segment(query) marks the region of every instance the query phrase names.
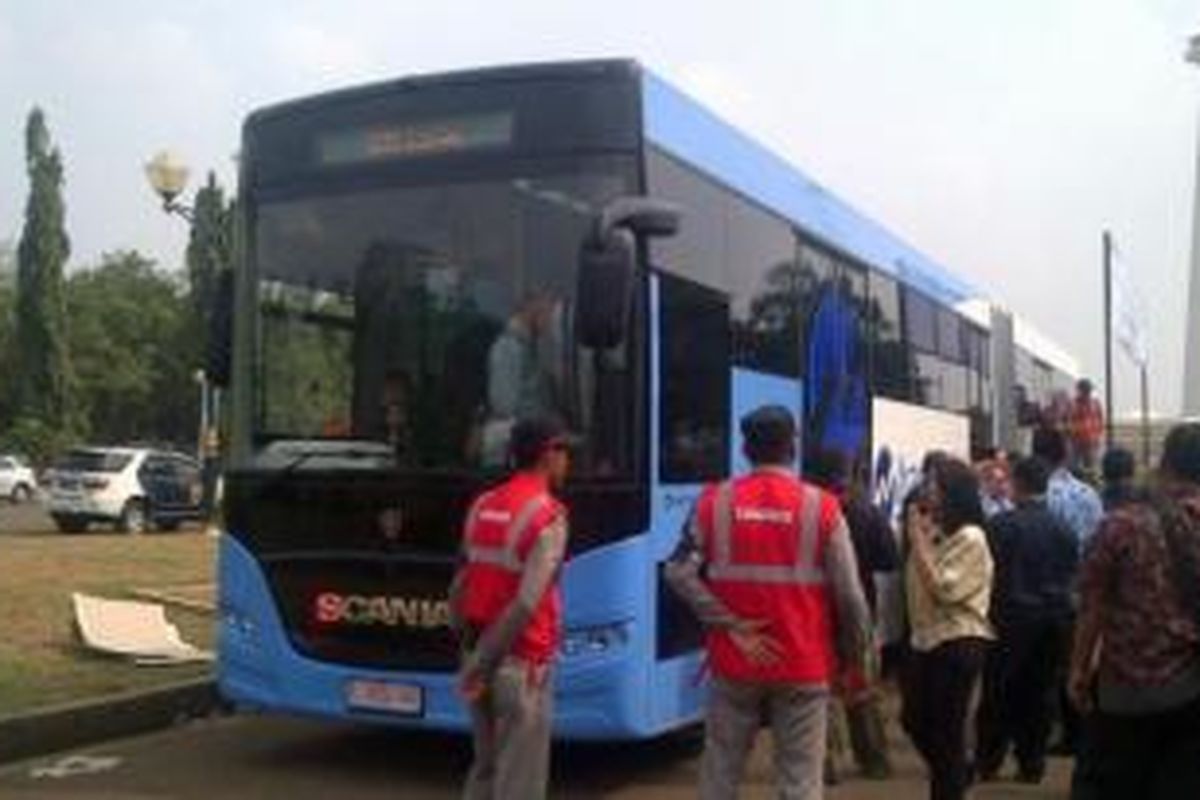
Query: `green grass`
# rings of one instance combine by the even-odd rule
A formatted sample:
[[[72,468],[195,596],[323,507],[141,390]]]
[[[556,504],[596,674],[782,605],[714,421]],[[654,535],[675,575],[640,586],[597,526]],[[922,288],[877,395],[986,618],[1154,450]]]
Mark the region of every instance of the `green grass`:
[[[40,707],[130,691],[203,676],[212,668],[204,664],[169,667],[138,667],[127,661],[89,652],[80,643],[73,624],[71,593],[77,591],[118,599],[129,598],[130,589],[200,583],[212,580],[215,562],[215,540],[194,531],[182,533],[133,536],[100,532],[68,536],[54,533],[0,534],[0,715],[21,712]],[[208,650],[213,646],[215,620],[212,616],[167,606],[167,617],[179,627],[184,640]]]

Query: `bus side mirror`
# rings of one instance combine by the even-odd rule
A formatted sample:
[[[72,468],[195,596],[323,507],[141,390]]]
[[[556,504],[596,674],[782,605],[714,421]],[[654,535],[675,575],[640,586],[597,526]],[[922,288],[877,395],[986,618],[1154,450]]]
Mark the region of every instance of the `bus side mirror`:
[[[219,273],[213,296],[213,302],[208,321],[208,337],[206,357],[206,375],[209,382],[216,386],[224,388],[229,385],[232,357],[234,285],[233,270],[225,269]]]
[[[646,197],[621,197],[610,202],[597,216],[593,233],[585,239],[580,252],[576,292],[576,334],[579,345],[593,349],[610,349],[622,344],[631,312],[637,264],[638,241],[646,238],[672,236],[678,231],[680,211],[672,204]]]
[[[597,221],[598,231],[601,235],[606,231],[616,228],[628,228],[637,238],[666,237],[673,236],[678,231],[680,219],[680,209],[672,203],[647,197],[620,197],[613,200],[601,210]]]

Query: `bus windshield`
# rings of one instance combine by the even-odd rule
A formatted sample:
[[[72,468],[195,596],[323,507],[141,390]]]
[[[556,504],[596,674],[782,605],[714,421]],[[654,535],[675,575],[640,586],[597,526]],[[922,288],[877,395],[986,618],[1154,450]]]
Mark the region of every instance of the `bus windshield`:
[[[578,163],[560,168],[442,183],[305,194],[260,203],[253,213],[259,316],[255,432],[257,441],[341,439],[369,440],[389,445],[399,468],[458,471],[501,468],[505,465],[508,431],[520,415],[558,413],[583,439],[576,470],[596,476],[624,475],[631,467],[632,345],[597,353],[575,346],[572,324],[576,265],[580,243],[598,208],[634,187],[622,170],[581,168]]]

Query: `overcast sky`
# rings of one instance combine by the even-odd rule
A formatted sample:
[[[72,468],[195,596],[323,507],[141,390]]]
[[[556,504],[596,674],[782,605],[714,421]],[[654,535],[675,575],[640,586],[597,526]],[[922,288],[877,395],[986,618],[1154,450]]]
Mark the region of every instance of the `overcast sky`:
[[[106,0],[100,3],[0,0],[0,239],[18,236],[26,187],[21,138],[24,117],[33,103],[43,105],[66,162],[68,221],[74,267],[94,263],[102,251],[138,247],[172,269],[181,264],[185,226],[160,212],[144,183],[140,166],[156,150],[170,146],[198,170],[213,168],[231,185],[240,121],[252,108],[281,99],[400,75],[497,63],[588,57],[634,56],[792,160],[810,175],[1028,319],[1082,359],[1087,372],[1102,377],[1100,235],[1109,226],[1148,299],[1154,407],[1172,413],[1180,407],[1183,325],[1200,95],[1200,72],[1182,61],[1186,38],[1200,29],[1200,5],[1193,0],[795,0],[720,2],[517,0],[413,2],[226,0]],[[1135,376],[1122,365],[1117,375],[1119,409],[1136,404]]]

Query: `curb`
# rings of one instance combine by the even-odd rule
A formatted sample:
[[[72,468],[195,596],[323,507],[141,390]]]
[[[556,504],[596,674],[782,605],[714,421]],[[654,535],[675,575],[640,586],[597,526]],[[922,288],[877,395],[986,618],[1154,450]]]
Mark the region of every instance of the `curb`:
[[[211,677],[172,685],[152,690],[122,694],[100,700],[62,705],[28,714],[0,716],[0,764],[169,727],[179,722],[212,714],[225,706]]]

